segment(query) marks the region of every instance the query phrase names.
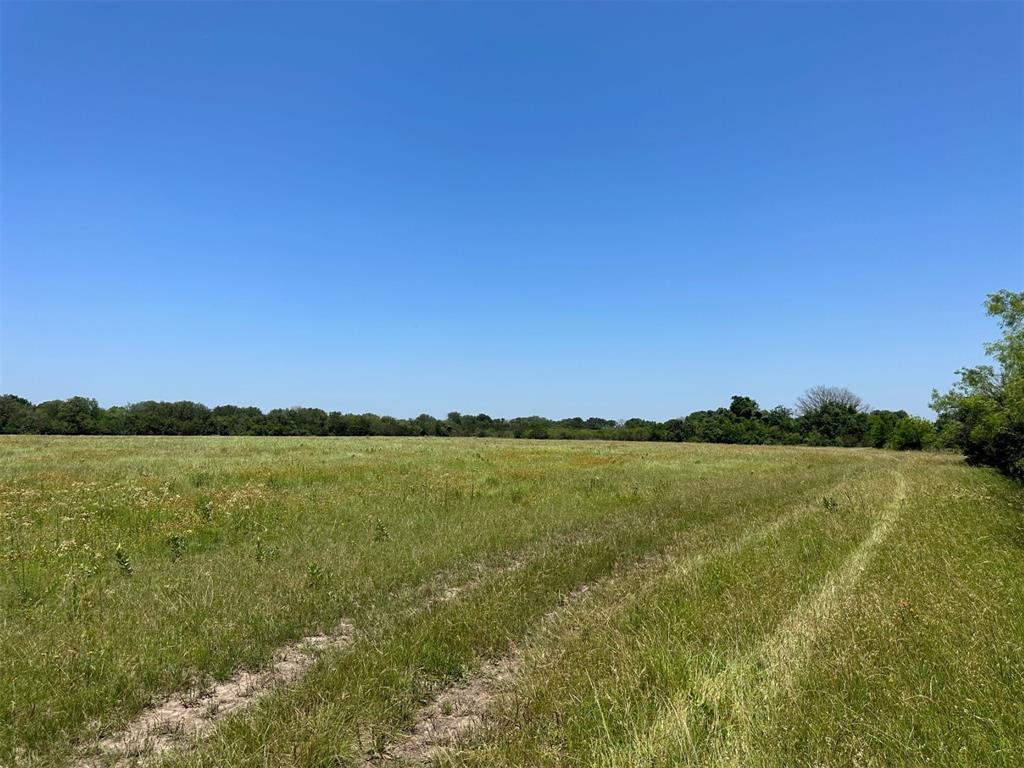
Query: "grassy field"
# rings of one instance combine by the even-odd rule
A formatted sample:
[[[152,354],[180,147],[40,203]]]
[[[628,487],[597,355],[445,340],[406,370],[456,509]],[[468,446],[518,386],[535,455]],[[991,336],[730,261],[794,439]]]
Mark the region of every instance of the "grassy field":
[[[859,450],[443,439],[189,438],[74,438],[0,437],[0,765],[343,766],[430,764],[449,766],[1024,766],[1024,491],[989,471],[965,467],[957,457]],[[192,720],[156,724],[153,707],[179,706]]]

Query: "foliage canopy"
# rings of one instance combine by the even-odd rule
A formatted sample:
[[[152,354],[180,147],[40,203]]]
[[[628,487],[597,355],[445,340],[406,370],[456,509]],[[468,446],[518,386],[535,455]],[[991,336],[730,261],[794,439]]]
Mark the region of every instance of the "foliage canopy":
[[[1000,339],[986,345],[985,349],[998,365],[985,364],[958,370],[959,380],[945,395],[933,390],[932,407],[938,415],[937,425],[943,443],[961,449],[970,463],[992,466],[1011,476],[1024,478],[1024,293],[1001,290],[988,296],[986,303],[987,313],[998,320],[1003,335]]]
[[[839,387],[813,387],[799,401],[800,416],[782,405],[766,410],[749,396],[734,395],[728,408],[699,411],[662,422],[634,418],[622,421],[594,417],[553,420],[534,415],[509,419],[452,411],[443,420],[424,413],[409,420],[369,413],[356,414],[302,407],[269,410],[224,404],[213,408],[190,401],[169,402],[147,401],[104,409],[93,399],[78,397],[35,404],[15,395],[0,396],[0,433],[154,435],[450,436],[543,439],[603,439],[653,441],[914,448],[929,447],[934,430],[930,422],[909,417],[905,411],[865,410],[859,396]]]

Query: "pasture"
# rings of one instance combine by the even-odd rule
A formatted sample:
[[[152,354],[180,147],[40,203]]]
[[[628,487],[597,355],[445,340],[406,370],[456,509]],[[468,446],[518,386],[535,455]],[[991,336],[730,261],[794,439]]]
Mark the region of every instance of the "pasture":
[[[950,455],[831,449],[670,444],[407,438],[0,438],[0,766],[421,766],[1015,766],[1024,764],[1024,493],[1020,486]]]

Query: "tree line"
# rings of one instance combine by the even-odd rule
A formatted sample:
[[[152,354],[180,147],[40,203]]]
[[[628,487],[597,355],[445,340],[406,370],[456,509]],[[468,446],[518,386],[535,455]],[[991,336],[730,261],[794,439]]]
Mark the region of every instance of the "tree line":
[[[408,420],[370,413],[356,414],[302,407],[263,411],[256,407],[222,405],[210,408],[200,403],[148,401],[107,408],[100,407],[95,399],[80,397],[35,403],[14,395],[0,395],[0,432],[11,434],[110,435],[427,436],[495,437],[537,439],[591,439],[781,445],[854,446],[918,450],[936,445],[940,440],[933,423],[901,411],[871,410],[851,391],[835,387],[814,387],[798,400],[795,410],[782,406],[763,410],[753,398],[734,395],[728,407],[699,411],[662,422],[634,418],[623,421],[592,417],[555,420],[536,416],[507,419],[451,412],[443,419],[424,414]]]
[[[987,296],[986,311],[999,322],[1003,337],[984,347],[994,363],[958,370],[958,382],[946,393],[933,390],[932,407],[938,415],[934,422],[900,411],[872,410],[848,389],[821,386],[807,390],[792,409],[782,406],[764,410],[750,396],[734,395],[728,407],[699,411],[662,422],[639,419],[620,421],[598,418],[553,420],[537,416],[507,419],[453,412],[441,419],[425,414],[409,419],[298,407],[263,412],[260,408],[224,405],[212,408],[190,401],[168,402],[148,401],[102,409],[95,399],[80,397],[35,403],[14,395],[0,395],[0,433],[83,435],[176,435],[451,436],[545,439],[593,439],[781,445],[854,446],[914,450],[934,447],[961,450],[969,463],[991,466],[1010,476],[1024,479],[1024,293],[1002,290]]]

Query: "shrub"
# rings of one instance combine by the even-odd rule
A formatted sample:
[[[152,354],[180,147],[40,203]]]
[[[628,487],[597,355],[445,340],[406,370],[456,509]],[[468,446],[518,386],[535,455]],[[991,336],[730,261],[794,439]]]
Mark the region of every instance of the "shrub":
[[[923,418],[908,416],[899,420],[895,423],[886,447],[897,450],[921,450],[934,447],[936,443],[936,436],[935,427],[933,423]]]

